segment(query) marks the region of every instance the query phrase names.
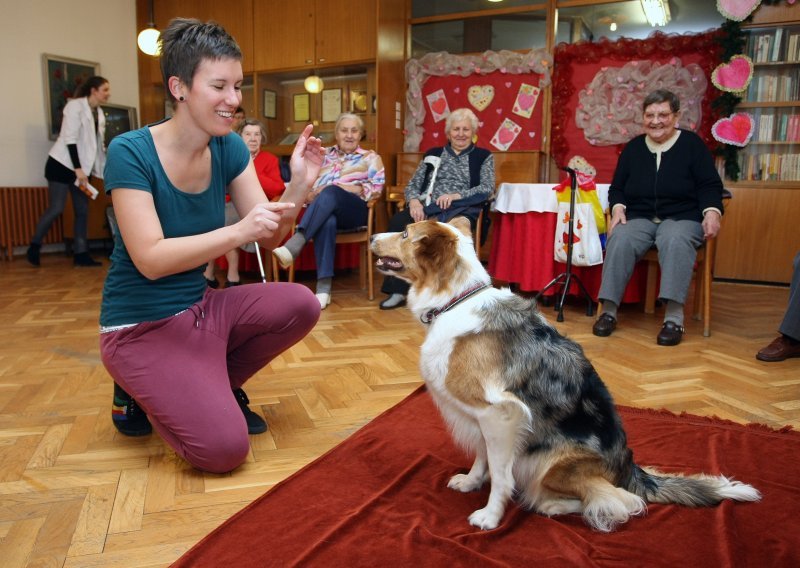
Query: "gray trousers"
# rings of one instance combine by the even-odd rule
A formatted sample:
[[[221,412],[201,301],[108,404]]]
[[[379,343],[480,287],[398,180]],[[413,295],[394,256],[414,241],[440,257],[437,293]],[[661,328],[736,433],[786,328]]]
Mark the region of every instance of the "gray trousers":
[[[704,242],[702,224],[695,221],[666,220],[658,223],[645,219],[629,219],[626,224],[617,224],[608,240],[602,275],[602,282],[598,296],[600,300],[608,300],[620,305],[626,287],[636,264],[653,245],[657,246],[661,273],[659,298],[685,304],[696,258],[696,249]]]
[[[53,181],[48,181],[48,207],[42,215],[38,222],[31,243],[40,244],[53,223],[64,210],[68,194],[71,194],[74,214],[74,241],[73,248],[75,253],[83,253],[88,251],[88,218],[89,198],[76,185]]]
[[[794,258],[793,267],[793,274],[790,286],[790,292],[788,306],[781,324],[779,330],[783,334],[800,341],[800,250]]]

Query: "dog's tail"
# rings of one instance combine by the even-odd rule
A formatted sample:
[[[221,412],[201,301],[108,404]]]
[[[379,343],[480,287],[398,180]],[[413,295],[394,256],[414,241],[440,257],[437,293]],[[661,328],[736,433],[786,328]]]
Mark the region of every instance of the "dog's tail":
[[[663,473],[650,468],[642,468],[634,465],[634,474],[627,489],[650,503],[671,503],[694,507],[714,506],[725,499],[731,499],[739,501],[757,501],[761,499],[761,495],[759,491],[750,485],[730,479],[724,476],[715,476],[703,474],[689,475]]]

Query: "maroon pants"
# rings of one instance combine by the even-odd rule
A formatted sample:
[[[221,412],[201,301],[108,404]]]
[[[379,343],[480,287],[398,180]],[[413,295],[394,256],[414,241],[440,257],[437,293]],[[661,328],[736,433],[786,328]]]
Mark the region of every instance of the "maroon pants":
[[[220,473],[232,470],[244,461],[249,451],[249,441],[245,419],[232,393],[275,357],[302,339],[315,326],[320,314],[320,305],[312,292],[304,286],[290,283],[260,283],[229,288],[221,291],[209,289],[202,300],[178,315],[101,335],[100,344],[103,363],[114,380],[132,396],[147,413],[154,428],[175,451],[199,469]]]

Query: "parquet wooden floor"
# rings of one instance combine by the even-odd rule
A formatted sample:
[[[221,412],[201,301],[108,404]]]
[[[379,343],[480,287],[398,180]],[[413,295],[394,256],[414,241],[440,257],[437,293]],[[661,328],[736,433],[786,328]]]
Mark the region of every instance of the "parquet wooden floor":
[[[247,383],[253,408],[265,415],[271,427],[267,434],[253,437],[249,461],[230,475],[214,475],[197,472],[180,459],[155,435],[134,440],[117,434],[110,419],[112,384],[99,359],[97,323],[104,269],[76,269],[61,255],[44,255],[42,268],[33,269],[22,259],[0,265],[0,452],[0,566],[129,567],[166,566],[219,524],[286,477],[331,448],[420,385],[416,358],[424,329],[405,309],[383,312],[358,289],[356,274],[335,278],[333,301],[310,336]],[[714,282],[712,337],[703,339],[701,323],[688,320],[685,342],[674,348],[657,347],[654,340],[661,317],[643,314],[638,306],[623,306],[619,328],[611,338],[595,338],[581,306],[569,306],[559,329],[581,343],[620,404],[668,409],[778,427],[787,424],[800,428],[800,359],[770,364],[755,361],[754,353],[773,338],[788,297],[788,289]],[[555,323],[555,311],[544,307],[546,316]]]

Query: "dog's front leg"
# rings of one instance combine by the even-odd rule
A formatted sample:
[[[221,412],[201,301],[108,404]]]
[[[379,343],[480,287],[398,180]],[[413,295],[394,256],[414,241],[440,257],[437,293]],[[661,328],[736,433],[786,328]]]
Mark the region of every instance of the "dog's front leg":
[[[481,440],[476,449],[476,457],[470,471],[466,474],[455,474],[449,481],[447,487],[462,492],[468,492],[478,490],[488,478],[488,466],[485,441]]]
[[[486,531],[497,527],[504,513],[506,505],[514,490],[513,468],[515,459],[518,433],[522,415],[520,410],[514,403],[503,403],[491,406],[479,420],[486,448],[491,485],[490,495],[486,506],[473,512],[469,517],[470,524]]]

